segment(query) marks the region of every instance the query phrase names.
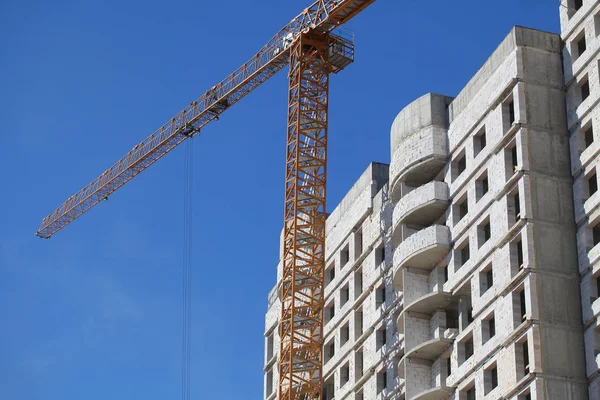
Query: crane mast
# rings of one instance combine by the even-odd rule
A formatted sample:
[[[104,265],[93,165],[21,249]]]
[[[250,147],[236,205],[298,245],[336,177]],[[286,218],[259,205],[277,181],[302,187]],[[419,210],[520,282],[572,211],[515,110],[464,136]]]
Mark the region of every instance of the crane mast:
[[[279,400],[319,400],[322,396],[322,365],[325,251],[326,181],[329,75],[341,71],[354,60],[354,44],[352,38],[345,37],[335,30],[372,4],[376,0],[317,0],[285,26],[246,63],[190,104],[161,127],[136,146],[99,177],[71,197],[43,220],[36,233],[40,238],[49,238],[99,203],[184,141],[197,135],[210,122],[218,119],[221,114],[289,64],[288,118],[286,156],[284,226],[283,270],[280,291],[281,304],[279,370]]]

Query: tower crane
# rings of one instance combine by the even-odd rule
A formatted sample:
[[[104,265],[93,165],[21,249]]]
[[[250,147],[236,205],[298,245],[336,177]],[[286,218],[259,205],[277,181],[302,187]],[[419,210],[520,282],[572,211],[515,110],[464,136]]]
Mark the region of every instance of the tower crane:
[[[326,188],[329,76],[342,70],[354,61],[354,41],[335,30],[371,5],[376,0],[318,0],[293,19],[265,44],[251,59],[186,107],[130,151],[101,175],[75,194],[44,219],[36,233],[40,238],[49,238],[99,203],[187,139],[197,136],[208,123],[219,119],[220,115],[279,71],[289,64],[288,110],[285,183],[283,272],[280,290],[281,304],[279,370],[279,400],[317,400],[322,398],[322,377]]]

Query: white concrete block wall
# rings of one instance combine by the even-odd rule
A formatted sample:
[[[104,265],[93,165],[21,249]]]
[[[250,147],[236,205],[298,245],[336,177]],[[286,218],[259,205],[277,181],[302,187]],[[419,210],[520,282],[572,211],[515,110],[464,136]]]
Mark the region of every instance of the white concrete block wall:
[[[402,197],[401,201],[398,201],[394,209],[393,216],[393,225],[396,226],[402,218],[409,214],[417,211],[424,204],[436,202],[447,202],[449,197],[448,186],[443,182],[434,181],[414,189]]]
[[[600,371],[597,354],[600,347],[597,332],[600,307],[595,279],[599,272],[600,246],[595,246],[592,228],[600,219],[600,195],[590,194],[588,179],[598,170],[600,146],[600,109],[598,105],[600,101],[600,3],[596,0],[584,0],[581,8],[576,10],[574,1],[570,0],[561,10],[561,36],[565,43],[563,54],[565,76],[564,81],[567,87],[567,122],[570,134],[571,172],[574,180],[573,191],[575,218],[577,225],[577,250],[579,265],[582,312],[582,318],[585,325],[585,347],[586,369],[589,386],[589,398],[593,400],[600,399],[599,379]],[[581,83],[587,80],[589,87],[589,96],[586,100],[582,98]],[[593,131],[593,142],[586,148],[585,133],[590,126]],[[584,37],[586,50],[579,55],[578,43]]]
[[[575,300],[578,296],[574,240],[572,200],[569,195],[570,171],[560,53],[560,41],[557,36],[519,28],[514,30],[466,88],[469,96],[457,95],[457,106],[449,105],[451,120],[448,131],[450,161],[445,168],[444,179],[448,186],[450,197],[456,205],[466,197],[468,204],[468,214],[459,221],[456,209],[449,207],[445,221],[450,230],[452,251],[434,267],[434,272],[447,267],[448,279],[442,289],[466,300],[459,302],[460,332],[450,351],[452,373],[447,383],[461,391],[474,383],[479,397],[489,390],[486,398],[502,398],[523,394],[523,372],[519,371],[518,358],[523,356],[522,342],[527,338],[531,372],[544,373],[546,383],[559,393],[569,387],[580,397],[584,386],[581,380],[581,322],[577,318],[579,308]],[[407,258],[429,251],[432,243],[418,239],[433,228],[395,227],[403,240],[395,251],[394,266],[396,271]],[[431,337],[431,319],[418,319],[406,313],[403,318],[407,351]],[[422,364],[405,362],[407,396],[415,395],[413,389],[424,383]],[[405,305],[419,299],[423,294],[424,284],[403,270]],[[419,389],[424,390],[442,386],[441,356],[434,361],[429,383]],[[563,305],[548,297],[549,292],[571,293]],[[482,292],[484,273],[492,267],[493,285]],[[464,362],[464,343],[468,340],[473,342],[474,355]],[[494,364],[498,372],[498,387],[490,392],[491,369]],[[485,128],[486,145],[483,149],[476,147],[474,138]],[[398,190],[410,199],[424,186]],[[471,298],[473,322],[468,322],[466,313],[467,297]],[[463,263],[460,250],[468,242],[470,259]],[[456,159],[464,157],[466,168],[457,176]],[[526,320],[521,319],[521,291],[525,292]],[[495,335],[489,339],[488,319],[494,315]],[[514,119],[512,125],[508,121],[508,102],[514,103]],[[485,242],[482,227],[490,223],[492,236]],[[520,213],[517,220],[513,196],[518,192]],[[527,374],[531,393],[535,394],[535,377]],[[487,175],[488,191],[483,195],[480,180]],[[513,167],[511,148],[516,148],[517,169]],[[559,364],[556,360],[565,358],[566,350],[569,360]],[[538,321],[551,321],[552,327],[546,324],[538,325]],[[402,197],[396,208],[403,211]],[[517,242],[523,252],[519,261]],[[545,271],[562,275],[558,279]],[[455,398],[463,398],[461,393],[455,393]],[[556,352],[555,357],[542,356]],[[392,169],[401,177],[403,172]],[[435,284],[426,288],[432,292]]]
[[[395,177],[412,166],[419,163],[424,159],[431,158],[437,158],[444,159],[448,153],[446,137],[446,130],[436,126],[428,126],[413,134],[406,140],[402,142],[397,150],[392,157],[390,176]]]

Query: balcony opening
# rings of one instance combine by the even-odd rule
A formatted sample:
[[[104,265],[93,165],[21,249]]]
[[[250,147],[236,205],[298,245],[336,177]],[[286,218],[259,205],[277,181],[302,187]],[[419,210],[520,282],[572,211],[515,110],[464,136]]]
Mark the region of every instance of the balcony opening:
[[[591,301],[592,303],[600,297],[600,275],[595,275],[597,276],[592,277],[594,286],[595,286],[596,291],[595,296],[592,297]]]
[[[360,309],[355,312],[354,319],[354,328],[355,340],[357,340],[363,333],[363,312],[361,307]]]
[[[517,188],[507,196],[508,221],[511,226],[515,224],[520,221],[521,217],[521,212],[519,192],[518,188]]]
[[[384,305],[386,300],[386,294],[385,283],[381,284],[376,290],[376,309],[378,309]]]
[[[576,40],[575,38],[576,44],[576,48],[577,52],[576,56],[577,58],[581,56],[586,50],[587,48],[586,43],[585,30],[583,30],[580,35]]]
[[[492,313],[482,320],[482,343],[486,343],[489,340],[495,336],[495,315],[492,311]]]
[[[600,353],[600,326],[593,327],[594,331],[594,337],[593,341],[594,345],[594,357],[597,358]]]
[[[454,182],[466,169],[466,158],[464,150],[455,158],[451,165],[452,171],[452,181]]]
[[[462,197],[457,200],[453,207],[453,212],[454,226],[465,217],[468,213],[468,198],[466,192]]]
[[[489,183],[487,169],[476,181],[476,201],[478,202],[489,190]]]
[[[335,302],[333,301],[326,306],[324,314],[324,323],[326,324],[332,320],[335,316]]]
[[[532,399],[530,391],[526,391],[528,392],[522,394],[518,396],[517,400],[530,400]]]
[[[364,362],[363,353],[362,349],[358,350],[355,354],[355,373],[356,381],[357,381],[363,376],[364,372]]]
[[[519,294],[520,310],[521,318],[522,320],[526,320],[527,316],[527,308],[526,304],[525,291],[523,287],[523,291],[522,289]]]
[[[350,378],[350,365],[348,361],[347,363],[340,368],[340,373],[339,371],[340,377],[340,386],[342,387],[347,383],[349,382]]]
[[[330,284],[335,278],[336,274],[335,268],[335,264],[333,261],[327,268],[325,272],[325,284],[326,286]]]
[[[509,125],[512,125],[515,121],[515,105],[513,100],[511,100],[508,104],[509,119],[508,121]]]
[[[346,322],[346,324],[340,328],[340,346],[342,346],[348,342],[350,338],[350,327],[349,322]]]
[[[511,152],[511,165],[514,172],[515,170],[515,173],[518,169],[518,158],[517,147],[515,143],[515,146],[512,147]]]
[[[598,12],[594,17],[595,37],[600,36],[600,12]]]
[[[472,332],[458,344],[458,353],[459,365],[461,365],[472,357],[474,353],[473,340]]]
[[[354,296],[356,301],[362,294],[363,292],[363,276],[362,272],[356,272],[354,276]]]
[[[477,229],[478,241],[478,248],[480,248],[491,239],[491,225],[489,217],[479,225]]]
[[[516,342],[514,346],[516,366],[517,368],[517,378],[520,380],[531,372],[530,363],[529,351],[529,347],[527,337],[526,335]]]
[[[386,388],[387,390],[387,370],[384,369],[384,370],[378,373],[377,376],[377,394],[378,394],[382,393]]]
[[[587,75],[585,75],[578,84],[580,92],[580,94],[581,102],[585,101],[590,95],[590,89],[589,80]]]
[[[498,385],[498,372],[497,365],[495,362],[493,365],[484,370],[484,390],[486,396],[495,389]]]
[[[510,253],[511,271],[511,276],[515,276],[520,270],[524,268],[524,263],[523,246],[521,237],[520,235],[510,243],[509,249]]]
[[[364,394],[362,390],[359,392],[357,392],[354,398],[354,400],[364,400]]]
[[[470,249],[468,241],[467,242],[460,251],[461,259],[461,265],[464,265],[470,258]]]
[[[335,340],[333,337],[330,341],[325,344],[324,350],[324,362],[326,363],[330,361],[335,355]]]
[[[584,128],[583,130],[584,148],[586,149],[592,145],[594,141],[594,136],[593,127],[591,123],[590,123],[588,127]]]
[[[272,359],[274,355],[274,332],[272,332],[268,334],[267,339],[267,343],[266,350],[267,348],[266,360],[268,361]]]
[[[451,310],[446,310],[446,328],[449,329],[458,329],[459,327],[459,315],[457,310],[455,309],[449,309]]]
[[[484,294],[486,292],[492,287],[494,283],[493,272],[493,268],[492,264],[489,264],[486,268],[481,271],[479,275],[480,281],[480,296]]]
[[[447,358],[446,360],[445,358],[446,368],[446,378],[448,378],[452,373],[452,367],[451,358]]]
[[[470,250],[469,241],[468,239],[461,243],[454,253],[455,262],[455,266],[454,271],[457,271],[470,260]]]
[[[600,243],[600,223],[597,223],[592,229],[592,233],[593,245],[594,247]]]
[[[527,309],[525,291],[524,285],[520,287],[513,292],[513,311],[515,326],[517,326],[521,323],[527,319]]]
[[[385,262],[385,245],[382,243],[375,251],[375,266],[377,267],[381,265]]]
[[[471,287],[470,282],[467,282],[462,288],[458,290],[456,294],[459,296],[458,306],[460,329],[461,332],[467,329],[472,322],[474,321],[473,316],[473,307],[471,295]]]
[[[474,135],[473,140],[474,155],[476,156],[485,148],[487,143],[486,134],[486,129],[484,125],[478,133]]]
[[[513,125],[515,121],[515,104],[514,100],[511,95],[502,105],[503,130],[505,133],[510,130]]]
[[[354,260],[359,259],[363,252],[363,236],[362,229],[360,229],[354,233]]]
[[[524,369],[525,375],[529,374],[530,372],[530,367],[528,342],[524,341],[521,345],[522,353],[523,353]]]
[[[340,268],[343,268],[349,261],[349,245],[347,244],[342,250],[340,254]]]
[[[447,266],[443,268],[444,272],[444,283],[448,282],[449,276],[448,266]]]
[[[474,383],[473,386],[468,389],[460,395],[460,400],[476,400],[476,389]]]
[[[567,0],[567,15],[569,19],[572,18],[583,5],[583,0]]]
[[[387,344],[387,331],[385,327],[382,328],[378,329],[376,332],[376,350],[378,351]]]
[[[333,374],[332,376],[328,378],[324,383],[323,381],[323,400],[333,400],[335,396],[335,382]]]
[[[349,300],[350,296],[349,284],[346,284],[345,286],[340,289],[340,308],[344,306]]]
[[[598,188],[597,176],[595,168],[594,168],[590,174],[585,178],[587,182],[588,190],[588,198],[592,196],[593,194],[597,192]]]
[[[266,393],[267,397],[271,395],[273,392],[274,387],[273,384],[273,371],[272,369],[268,371],[266,381]]]
[[[509,180],[519,169],[517,142],[518,141],[515,140],[506,147],[504,151],[506,180]]]

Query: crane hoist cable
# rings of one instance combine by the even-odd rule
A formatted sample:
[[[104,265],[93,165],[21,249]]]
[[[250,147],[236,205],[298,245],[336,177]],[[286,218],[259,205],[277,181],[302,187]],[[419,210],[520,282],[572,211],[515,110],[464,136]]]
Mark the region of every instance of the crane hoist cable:
[[[191,365],[191,296],[193,241],[193,175],[194,163],[193,140],[187,140],[185,146],[184,169],[184,191],[183,234],[184,238],[183,243],[182,291],[182,338],[181,371],[182,375],[181,382],[181,396],[182,400],[189,400],[191,391],[190,385]]]

